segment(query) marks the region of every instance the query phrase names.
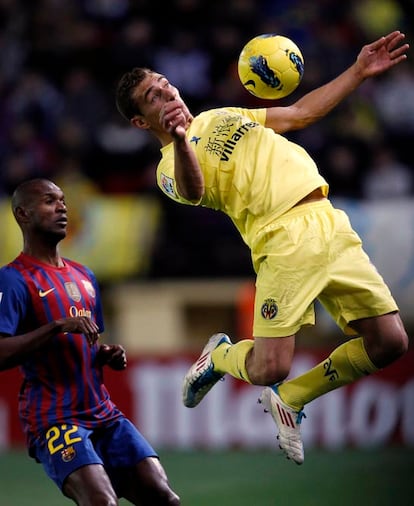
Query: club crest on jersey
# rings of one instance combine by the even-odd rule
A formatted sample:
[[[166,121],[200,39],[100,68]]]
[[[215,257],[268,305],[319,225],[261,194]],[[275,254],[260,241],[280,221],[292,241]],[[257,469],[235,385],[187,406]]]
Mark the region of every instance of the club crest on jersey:
[[[278,312],[278,307],[275,300],[272,298],[267,298],[269,299],[265,299],[262,305],[261,310],[261,314],[264,319],[271,320],[275,318]]]
[[[169,195],[175,197],[177,197],[174,187],[174,180],[170,177],[167,176],[163,173],[161,173],[160,182],[163,190]]]
[[[64,286],[67,294],[73,301],[78,302],[81,300],[81,294],[79,289],[75,282],[66,282]]]
[[[76,456],[76,452],[73,446],[69,446],[61,451],[61,457],[63,462],[69,462],[73,460]]]
[[[90,297],[95,298],[95,290],[91,282],[87,280],[82,280],[85,290],[86,290]]]

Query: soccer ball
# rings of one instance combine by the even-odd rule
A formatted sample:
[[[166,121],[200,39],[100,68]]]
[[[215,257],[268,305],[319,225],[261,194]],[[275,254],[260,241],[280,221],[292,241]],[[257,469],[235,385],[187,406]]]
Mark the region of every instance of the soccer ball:
[[[294,91],[301,81],[304,70],[304,59],[297,45],[287,37],[275,34],[263,34],[252,39],[245,45],[240,54],[238,62],[238,74],[241,82],[247,91],[259,98],[266,99],[279,99],[285,97]]]

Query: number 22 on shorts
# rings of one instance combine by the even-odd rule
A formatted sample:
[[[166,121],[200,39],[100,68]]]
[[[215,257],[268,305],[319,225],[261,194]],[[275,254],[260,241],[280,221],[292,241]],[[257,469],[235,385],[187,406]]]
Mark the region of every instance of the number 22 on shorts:
[[[76,435],[78,428],[76,425],[69,425],[64,424],[52,427],[47,431],[46,436],[49,453],[52,455],[66,447],[71,445],[82,440],[81,437]]]

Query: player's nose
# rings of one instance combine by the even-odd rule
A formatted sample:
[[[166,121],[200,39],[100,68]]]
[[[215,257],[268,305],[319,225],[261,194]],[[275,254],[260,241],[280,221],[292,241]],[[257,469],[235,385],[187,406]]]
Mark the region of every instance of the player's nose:
[[[175,100],[177,96],[174,89],[168,88],[164,90],[164,96],[166,101],[171,101]]]

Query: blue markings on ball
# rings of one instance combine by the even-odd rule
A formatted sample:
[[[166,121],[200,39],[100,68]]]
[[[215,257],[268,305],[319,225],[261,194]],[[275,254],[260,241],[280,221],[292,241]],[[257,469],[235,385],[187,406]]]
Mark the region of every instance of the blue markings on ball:
[[[304,71],[304,64],[302,60],[296,53],[292,52],[290,52],[289,57],[290,61],[292,62],[300,76],[300,80],[302,78]]]
[[[266,60],[263,56],[259,55],[260,56],[252,56],[249,60],[249,64],[251,71],[255,74],[268,86],[272,88],[280,90],[283,86],[280,80],[269,67]],[[250,82],[244,84],[250,84]]]

